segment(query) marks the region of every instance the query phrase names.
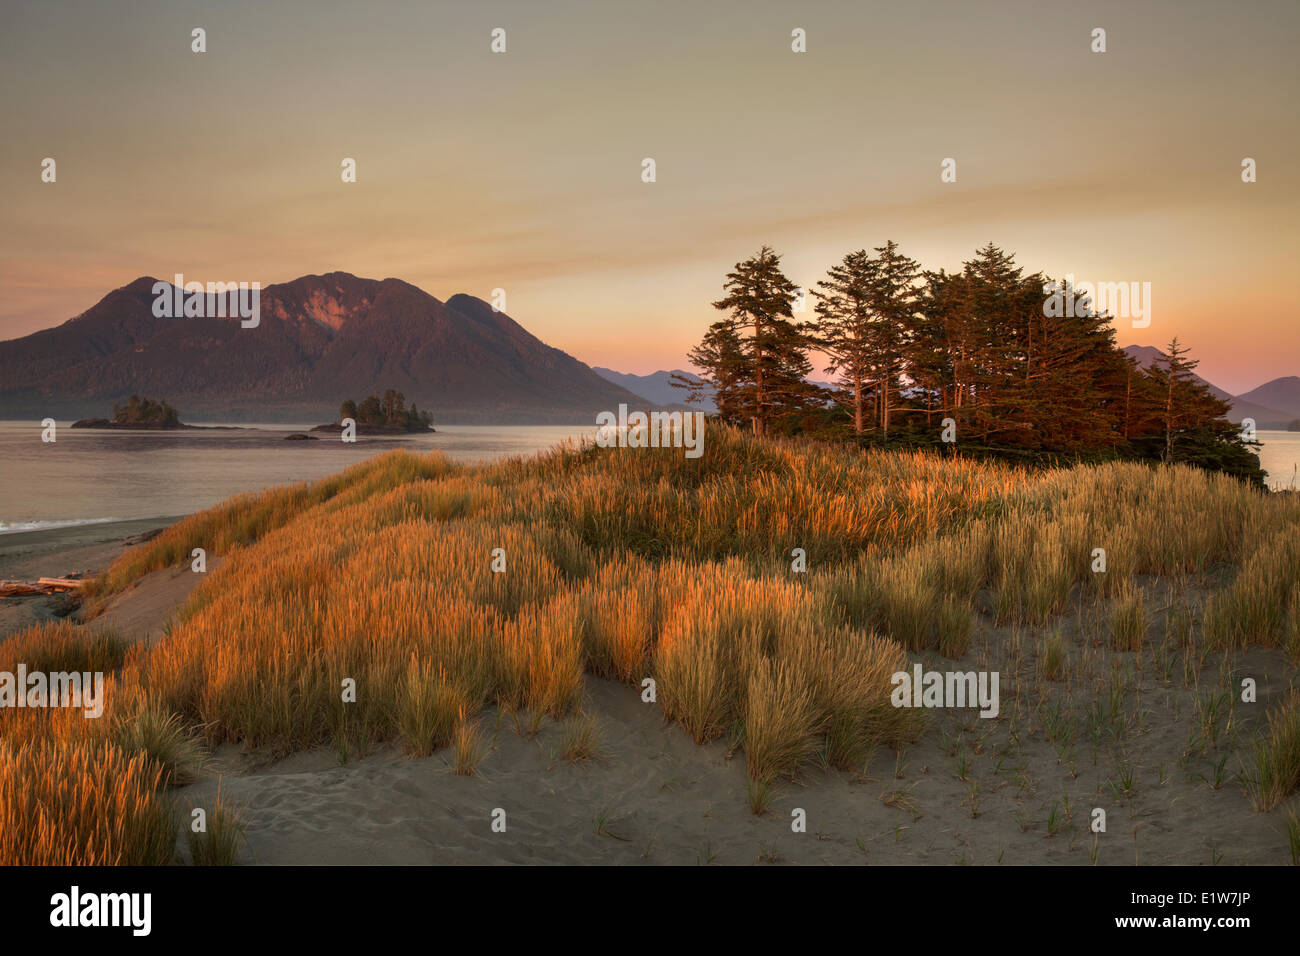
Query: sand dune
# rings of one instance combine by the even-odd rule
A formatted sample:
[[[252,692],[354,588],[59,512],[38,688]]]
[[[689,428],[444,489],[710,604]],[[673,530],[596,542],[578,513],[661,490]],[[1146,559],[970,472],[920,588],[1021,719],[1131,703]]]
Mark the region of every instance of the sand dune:
[[[813,771],[780,785],[764,816],[749,813],[744,759],[717,742],[701,746],[628,687],[588,676],[586,706],[601,732],[601,755],[593,760],[570,764],[561,758],[563,727],[548,719],[530,739],[509,716],[489,707],[479,718],[492,745],[474,777],[454,775],[448,750],[423,759],[408,759],[394,746],[343,761],[332,748],[272,762],[228,744],[211,756],[198,782],[172,792],[180,807],[211,805],[217,792],[241,807],[247,833],[243,861],[260,864],[489,864],[493,863],[744,864],[762,863],[895,864],[1089,864],[1094,845],[1098,864],[1283,864],[1289,862],[1279,815],[1256,813],[1232,776],[1245,756],[1250,733],[1243,733],[1220,787],[1207,760],[1182,761],[1190,700],[1171,707],[1182,688],[1162,685],[1147,671],[1140,690],[1149,707],[1145,725],[1128,743],[1126,757],[1138,785],[1123,798],[1112,790],[1115,767],[1104,755],[1095,764],[1085,744],[1071,758],[1037,735],[1010,746],[1006,723],[950,713],[936,716],[922,739],[899,754],[882,748],[861,775]],[[11,576],[102,568],[125,546],[119,530],[99,525],[46,541],[0,542],[0,567]],[[201,577],[182,569],[155,572],[114,598],[91,626],[112,626],[139,640],[155,640]],[[1279,651],[1251,649],[1237,663],[1259,680],[1261,711],[1287,686],[1288,666]],[[983,742],[976,752],[955,754],[946,745],[963,725]],[[1097,839],[1087,829],[1092,807],[1108,810],[1108,832]],[[7,616],[37,615],[31,598],[7,602]],[[506,832],[492,832],[492,813],[498,807],[506,812]],[[791,830],[794,809],[806,811],[806,833]],[[1011,631],[986,625],[994,649]]]
[[[1029,742],[1019,760],[1007,761],[990,748],[973,758],[971,778],[981,781],[975,818],[970,814],[970,783],[957,779],[954,760],[930,732],[898,761],[892,750],[878,751],[864,778],[829,770],[783,785],[764,816],[749,813],[743,755],[731,760],[720,742],[701,746],[625,686],[588,677],[588,706],[603,734],[603,756],[573,765],[559,758],[563,728],[549,720],[533,740],[518,733],[512,720],[491,709],[481,718],[492,732],[493,746],[475,778],[454,775],[447,751],[426,759],[408,759],[392,748],[339,766],[338,754],[323,749],[256,769],[235,745],[221,748],[207,768],[206,779],[175,792],[182,805],[210,806],[220,784],[223,799],[242,805],[247,839],[244,862],[262,864],[752,864],[758,863],[893,864],[1090,864],[1089,810],[1096,804],[1108,808],[1109,825],[1098,846],[1098,864],[1284,864],[1290,861],[1276,815],[1258,814],[1231,781],[1217,790],[1176,765],[1183,725],[1153,726],[1130,753],[1140,785],[1132,801],[1117,801],[1108,788],[1109,767],[1082,766],[1074,779],[1046,742]],[[1049,815],[1069,797],[1070,820],[1049,834]],[[506,833],[492,833],[490,816],[497,807],[506,810]],[[807,832],[793,833],[791,811],[806,810]]]

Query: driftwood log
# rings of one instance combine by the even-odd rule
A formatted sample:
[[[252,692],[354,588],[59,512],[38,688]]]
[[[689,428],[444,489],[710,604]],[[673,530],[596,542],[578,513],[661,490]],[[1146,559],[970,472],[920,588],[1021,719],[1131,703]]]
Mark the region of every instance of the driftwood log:
[[[78,591],[88,583],[86,579],[42,577],[35,582],[13,581],[6,580],[0,581],[0,597],[47,595],[72,591]]]

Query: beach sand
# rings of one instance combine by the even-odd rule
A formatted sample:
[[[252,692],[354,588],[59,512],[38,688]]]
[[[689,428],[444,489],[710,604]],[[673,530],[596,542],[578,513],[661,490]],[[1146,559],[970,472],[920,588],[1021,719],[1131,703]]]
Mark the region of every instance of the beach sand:
[[[177,521],[177,516],[80,525],[36,531],[0,534],[0,579],[34,581],[43,576],[58,577],[74,573],[96,573],[104,570],[127,548]],[[76,603],[63,595],[0,598],[0,638],[34,624],[67,616]]]
[[[453,774],[450,750],[410,760],[395,745],[346,759],[329,747],[272,762],[228,743],[211,755],[198,782],[171,792],[180,808],[212,807],[216,794],[240,807],[246,831],[242,862],[260,864],[783,864],[1091,864],[1154,864],[1284,864],[1290,861],[1280,812],[1256,813],[1233,775],[1242,767],[1262,715],[1286,688],[1289,668],[1281,652],[1254,648],[1237,659],[1237,669],[1259,679],[1260,704],[1242,710],[1232,757],[1218,787],[1209,759],[1183,759],[1194,705],[1191,697],[1172,707],[1170,695],[1187,696],[1180,682],[1164,686],[1148,666],[1139,688],[1146,711],[1144,725],[1126,739],[1123,761],[1136,782],[1131,794],[1115,793],[1119,765],[1105,748],[1097,758],[1083,739],[1069,753],[1035,733],[1012,745],[1007,721],[980,720],[972,714],[934,714],[924,736],[898,754],[882,747],[860,774],[813,770],[779,784],[764,815],[749,812],[744,757],[719,741],[700,746],[632,688],[588,676],[586,708],[601,735],[598,758],[571,764],[560,757],[564,728],[548,719],[531,738],[510,717],[490,708],[478,716],[490,748],[473,777]],[[126,545],[126,538],[157,528],[158,522],[132,522],[0,537],[0,569],[11,578],[104,568]],[[201,577],[184,568],[155,572],[115,598],[92,626],[114,626],[135,639],[154,640]],[[1094,806],[1107,810],[1107,832],[1098,836],[1088,830]],[[985,620],[979,626],[993,646],[1011,636]],[[505,810],[506,832],[493,832],[493,812]],[[806,832],[791,829],[796,809],[806,813]],[[952,669],[976,668],[975,650]]]
[[[206,779],[177,791],[182,807],[211,807],[217,795],[242,807],[247,842],[242,861],[255,864],[878,864],[1089,865],[1094,838],[1099,865],[1289,863],[1279,814],[1258,814],[1232,781],[1216,789],[1176,765],[1185,737],[1182,727],[1155,728],[1129,750],[1140,783],[1132,799],[1117,800],[1109,791],[1110,768],[1104,760],[1071,774],[1046,742],[1030,742],[1012,762],[987,751],[972,758],[974,768],[964,782],[932,732],[897,758],[892,750],[879,750],[864,775],[814,771],[779,786],[766,814],[755,816],[748,810],[744,758],[716,742],[700,746],[627,687],[588,677],[588,710],[596,719],[603,740],[601,757],[572,765],[561,758],[563,727],[548,721],[532,740],[517,731],[512,719],[490,710],[480,717],[493,746],[473,778],[453,774],[449,750],[425,759],[407,759],[394,747],[341,765],[338,753],[323,749],[257,768],[234,744],[219,749],[206,769]],[[1096,838],[1087,826],[1094,805],[1108,809],[1108,832]],[[792,830],[795,809],[806,812],[806,833]],[[492,832],[492,815],[505,810],[506,832]],[[970,811],[971,780],[979,783],[975,816]],[[1054,808],[1064,822],[1048,824]]]

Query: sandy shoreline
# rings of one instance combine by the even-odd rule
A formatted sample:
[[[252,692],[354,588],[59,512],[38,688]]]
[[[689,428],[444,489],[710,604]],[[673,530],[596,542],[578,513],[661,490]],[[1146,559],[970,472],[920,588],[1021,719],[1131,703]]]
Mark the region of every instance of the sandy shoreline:
[[[76,572],[101,572],[142,536],[169,526],[180,519],[175,516],[80,525],[0,535],[0,579],[33,580],[43,576],[57,577]],[[32,625],[65,616],[71,606],[67,597],[0,598],[0,638]]]
[[[102,570],[129,545],[129,539],[170,526],[184,516],[175,516],[105,522],[0,534],[0,578],[21,578],[57,575],[78,570]]]

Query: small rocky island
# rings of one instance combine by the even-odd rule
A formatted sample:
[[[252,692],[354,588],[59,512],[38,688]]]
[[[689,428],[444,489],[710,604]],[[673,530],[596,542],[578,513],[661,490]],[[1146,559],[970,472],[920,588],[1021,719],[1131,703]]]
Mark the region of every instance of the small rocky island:
[[[317,426],[310,430],[316,432],[339,433],[343,431],[343,420],[352,419],[356,424],[356,434],[369,436],[426,433],[434,432],[431,412],[419,411],[414,402],[406,409],[404,394],[388,388],[382,399],[374,395],[369,396],[359,403],[349,399],[341,404],[339,422]]]
[[[164,400],[155,400],[132,395],[124,405],[114,405],[112,419],[94,418],[80,419],[72,424],[72,428],[124,430],[193,430],[201,429],[234,430],[238,426],[202,426],[186,424],[180,421],[178,411]]]

